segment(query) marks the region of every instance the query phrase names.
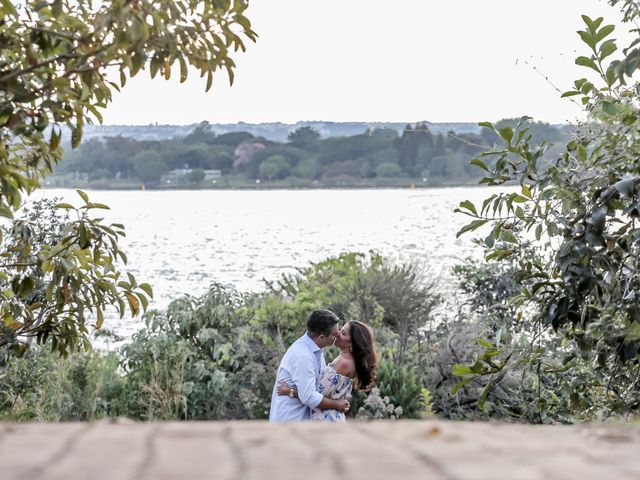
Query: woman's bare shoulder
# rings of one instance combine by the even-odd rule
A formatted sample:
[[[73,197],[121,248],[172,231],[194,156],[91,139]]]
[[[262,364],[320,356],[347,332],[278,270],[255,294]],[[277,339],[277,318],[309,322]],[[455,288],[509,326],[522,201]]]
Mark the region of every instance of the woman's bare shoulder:
[[[355,361],[353,357],[354,356],[341,354],[332,363],[336,373],[352,378],[355,377],[356,372],[355,365]]]

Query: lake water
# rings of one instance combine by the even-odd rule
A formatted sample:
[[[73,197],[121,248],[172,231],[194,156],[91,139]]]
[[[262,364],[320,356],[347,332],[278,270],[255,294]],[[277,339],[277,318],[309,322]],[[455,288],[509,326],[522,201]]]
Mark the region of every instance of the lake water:
[[[203,295],[213,281],[231,285],[242,291],[260,291],[266,280],[276,280],[283,274],[342,252],[374,250],[397,261],[418,263],[444,284],[451,281],[451,267],[467,256],[481,253],[471,241],[471,234],[456,240],[455,233],[469,218],[452,212],[461,200],[469,199],[477,204],[496,190],[478,187],[456,188],[373,190],[271,190],[247,191],[87,191],[91,201],[108,204],[112,209],[104,214],[108,220],[126,225],[127,236],[120,244],[130,260],[126,269],[135,275],[139,282],[149,282],[154,288],[153,307],[161,308],[182,294]],[[140,327],[140,321],[107,319],[106,326],[126,336]],[[31,198],[60,197],[78,206],[83,204],[75,191],[49,189]]]

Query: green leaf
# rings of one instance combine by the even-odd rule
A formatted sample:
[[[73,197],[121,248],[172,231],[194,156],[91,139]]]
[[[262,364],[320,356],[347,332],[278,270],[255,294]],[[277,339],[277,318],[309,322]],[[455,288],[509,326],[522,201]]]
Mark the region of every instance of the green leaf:
[[[96,328],[99,329],[102,327],[104,320],[104,314],[102,309],[98,307],[97,310],[97,315]]]
[[[179,56],[178,58],[180,66],[180,83],[184,83],[186,81],[188,73],[187,66],[186,62],[182,56]]]
[[[86,207],[89,209],[97,209],[110,210],[110,207],[107,205],[99,203],[95,203],[91,202],[86,205]]]
[[[509,243],[518,243],[517,239],[511,230],[506,229],[502,229],[501,234],[501,238],[505,241]]]
[[[460,364],[454,364],[452,368],[452,374],[456,376],[464,376],[473,374],[473,372],[469,366]]]
[[[477,229],[487,223],[489,220],[485,219],[481,219],[479,220],[475,220],[458,231],[456,235],[456,238],[458,238],[463,234],[467,232],[476,230]]]
[[[601,41],[609,35],[615,30],[615,26],[613,25],[607,25],[605,26],[604,26],[597,32],[596,37],[596,42],[600,42]]]
[[[489,382],[483,389],[480,394],[478,398],[478,409],[480,410],[484,410],[485,403],[489,393],[490,393],[492,386],[492,381],[489,381]]]
[[[463,387],[469,383],[474,379],[473,377],[469,377],[463,379],[454,386],[451,391],[451,394],[454,395]]]
[[[485,163],[479,159],[473,159],[469,162],[471,166],[472,165],[476,166],[488,172],[489,172],[489,169]]]
[[[71,127],[71,144],[72,148],[77,148],[81,142],[82,136],[82,129],[75,127]]]
[[[86,104],[86,108],[93,114],[100,124],[104,123],[103,122],[103,118],[99,111],[98,111],[96,107],[90,104]]]
[[[499,249],[489,254],[484,258],[488,261],[493,260],[500,260],[504,258],[506,258],[512,255],[513,255],[513,251],[506,249]]]
[[[488,341],[489,340],[482,339],[478,339],[478,343],[482,346],[488,349],[495,349],[495,345]]]
[[[75,190],[85,203],[86,204],[90,203],[89,202],[88,196],[84,191],[77,189]]]
[[[502,139],[504,139],[507,143],[511,143],[514,133],[513,129],[510,127],[505,127],[498,130],[498,133]]]
[[[474,205],[471,201],[467,200],[465,200],[459,204],[459,207],[462,208],[466,209],[471,212],[474,216],[478,216],[476,209]]]
[[[84,222],[80,222],[78,228],[78,244],[81,249],[83,249],[88,248],[90,244],[89,242],[88,233]]]
[[[209,71],[207,77],[207,81],[205,89],[205,92],[208,92],[210,89],[211,88],[213,79],[213,75],[211,71]]]
[[[535,236],[538,241],[540,240],[542,233],[542,228],[543,228],[541,224],[538,224],[536,227],[535,232]]]
[[[593,84],[589,82],[584,82],[580,88],[580,93],[584,94],[585,95],[589,94],[593,89]]]
[[[601,45],[599,49],[600,54],[599,56],[600,60],[604,60],[604,59],[612,54],[617,50],[617,46],[613,40],[608,40]]]
[[[594,23],[592,19],[586,15],[582,14],[581,17],[584,22],[587,26],[589,30],[595,30]]]
[[[140,302],[143,310],[145,313],[148,307],[148,301],[147,297],[143,294],[137,293],[136,295],[139,299]]]
[[[577,147],[576,151],[577,155],[577,158],[582,161],[586,161],[588,156],[586,148],[581,144],[580,143]]]
[[[150,66],[150,75],[151,79],[155,78],[156,75],[159,70],[163,64],[164,63],[163,59],[156,55],[151,59]]]
[[[138,285],[138,289],[139,288],[145,292],[150,298],[153,298],[153,291],[151,286],[147,283],[142,283]]]
[[[14,7],[12,2],[9,0],[0,0],[0,10],[4,16],[6,14],[10,15],[17,16],[17,12]]]
[[[587,44],[591,49],[595,50],[596,44],[597,43],[594,36],[590,33],[585,31],[578,31],[577,33],[579,34],[583,42]]]
[[[594,60],[590,58],[584,56],[580,56],[575,59],[575,64],[580,66],[584,66],[592,69],[599,73],[600,73],[600,70]]]

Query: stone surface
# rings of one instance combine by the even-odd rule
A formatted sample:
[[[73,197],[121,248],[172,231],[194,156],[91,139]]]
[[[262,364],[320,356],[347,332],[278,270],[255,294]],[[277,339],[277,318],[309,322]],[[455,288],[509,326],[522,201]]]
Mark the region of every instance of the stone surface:
[[[265,422],[218,422],[140,423],[116,420],[90,423],[44,424],[20,424],[0,423],[0,480],[66,479],[109,480],[217,479],[226,480],[386,479],[420,480],[495,479],[640,479],[640,464],[636,457],[640,451],[640,427],[631,425],[551,426],[425,421],[350,423],[338,425],[305,423],[289,424],[269,424]]]

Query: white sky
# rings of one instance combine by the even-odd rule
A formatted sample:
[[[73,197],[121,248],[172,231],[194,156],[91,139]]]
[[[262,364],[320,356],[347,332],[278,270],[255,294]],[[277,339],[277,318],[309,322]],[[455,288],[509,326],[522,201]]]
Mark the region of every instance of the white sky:
[[[604,16],[605,22],[618,24],[613,38],[628,38],[629,26],[619,25],[619,11],[598,0],[253,0],[247,14],[259,36],[257,43],[248,44],[247,52],[236,54],[237,71],[234,86],[229,89],[227,75],[221,71],[209,93],[204,93],[204,83],[194,71],[185,84],[157,78],[151,82],[146,71],[131,80],[104,113],[105,124],[188,124],[207,120],[213,123],[295,122],[305,120],[414,122],[420,120],[436,122],[473,122],[525,115],[553,123],[572,121],[580,111],[578,107],[560,96],[544,79],[523,61],[533,64],[564,92],[575,79],[586,75],[586,69],[573,65],[575,56],[588,53],[575,32],[584,27],[579,14],[586,14],[593,18]]]

